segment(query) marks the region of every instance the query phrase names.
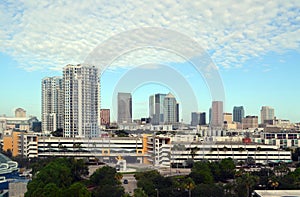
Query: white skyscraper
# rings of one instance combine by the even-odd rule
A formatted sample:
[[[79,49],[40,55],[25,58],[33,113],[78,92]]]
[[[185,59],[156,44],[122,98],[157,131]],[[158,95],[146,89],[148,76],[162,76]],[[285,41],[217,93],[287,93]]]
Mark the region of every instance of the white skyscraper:
[[[265,120],[273,120],[274,118],[274,108],[267,106],[262,106],[261,111],[261,123],[263,124]]]
[[[62,77],[47,77],[42,80],[42,131],[45,133],[49,133],[57,130],[58,129],[63,129],[64,123],[64,107],[63,82]]]
[[[179,121],[179,115],[178,111],[179,109],[179,105],[176,100],[176,98],[172,95],[174,94],[169,93],[165,96],[164,101],[164,123],[166,124],[170,124],[175,123]]]
[[[100,85],[99,74],[98,69],[94,66],[84,65],[78,64],[80,65],[68,65],[64,67],[63,72],[64,94],[64,105],[65,109],[64,118],[64,137],[97,137],[100,123]]]

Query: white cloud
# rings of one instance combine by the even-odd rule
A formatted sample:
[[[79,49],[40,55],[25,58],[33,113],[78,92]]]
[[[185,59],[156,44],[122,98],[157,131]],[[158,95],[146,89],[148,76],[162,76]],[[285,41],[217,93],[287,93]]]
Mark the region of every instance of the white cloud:
[[[91,0],[83,2],[65,1],[39,2],[38,6],[35,1],[28,1],[20,2],[16,1],[0,3],[0,51],[9,54],[27,70],[46,69],[59,69],[69,63],[80,63],[96,46],[113,35],[131,29],[151,26],[168,28],[185,34],[196,40],[205,50],[209,51],[212,58],[217,65],[224,68],[239,67],[248,59],[261,56],[269,52],[283,52],[287,50],[299,50],[300,38],[300,20],[299,16],[300,8],[300,1],[217,1],[187,1],[183,2],[171,1],[140,1],[130,0],[122,2],[118,1],[98,1]],[[183,61],[178,56],[157,51],[146,50],[147,53],[138,52],[130,57],[127,61],[122,61],[123,65],[163,61],[167,59],[171,61]],[[130,60],[135,57],[134,62]]]

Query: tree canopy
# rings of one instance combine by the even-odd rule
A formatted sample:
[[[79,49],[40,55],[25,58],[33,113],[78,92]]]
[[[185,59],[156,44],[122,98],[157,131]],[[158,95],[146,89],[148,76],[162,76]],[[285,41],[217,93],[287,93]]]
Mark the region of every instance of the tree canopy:
[[[38,196],[36,197],[61,196],[90,196],[90,192],[87,190],[86,186],[79,182],[76,182],[82,180],[81,176],[87,175],[88,170],[83,161],[79,160],[62,158],[57,158],[46,165],[34,174],[33,180],[29,182],[27,186],[27,191],[25,194],[26,197],[33,197]]]

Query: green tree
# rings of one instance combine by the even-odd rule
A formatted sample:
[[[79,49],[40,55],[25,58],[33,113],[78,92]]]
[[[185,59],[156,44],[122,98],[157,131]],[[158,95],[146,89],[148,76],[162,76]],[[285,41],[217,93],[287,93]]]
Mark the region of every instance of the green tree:
[[[92,193],[94,197],[103,197],[107,196],[112,197],[119,197],[123,195],[124,195],[124,189],[121,185],[121,183],[119,180],[120,176],[116,171],[116,169],[108,166],[104,166],[104,167],[98,169],[91,175],[90,180],[91,183],[96,186]]]
[[[91,193],[87,190],[86,186],[79,182],[76,182],[72,184],[69,188],[65,190],[64,195],[66,197],[90,197],[91,195]]]
[[[63,196],[62,191],[58,188],[56,184],[52,183],[49,183],[43,187],[43,189],[42,193],[39,194],[38,192],[38,196],[56,197],[60,197],[60,196],[62,197]]]
[[[266,187],[267,187],[269,179],[269,177],[271,177],[275,175],[273,171],[274,170],[271,170],[267,168],[261,168],[260,171],[256,172],[253,172],[252,174],[257,176],[260,177],[259,184],[260,185]]]
[[[121,183],[115,178],[115,174],[117,173],[115,168],[114,168],[107,166],[105,166],[98,169],[91,175],[90,179],[91,183],[98,186],[107,185],[117,185]]]
[[[279,164],[278,166],[274,167],[274,171],[278,174],[279,174],[280,177],[284,177],[282,176],[285,175],[289,172],[290,172],[290,170],[286,164],[284,163]]]
[[[219,162],[210,162],[209,165],[209,167],[213,176],[215,182],[218,182],[221,178],[221,172],[219,164]]]
[[[82,180],[82,176],[87,176],[89,173],[87,165],[86,165],[84,160],[82,159],[77,160],[73,159],[71,159],[69,160],[70,164],[69,164],[71,167],[72,175],[74,180],[77,181],[78,181]]]
[[[134,191],[134,195],[132,196],[137,197],[148,197],[148,196],[142,188],[136,188]]]
[[[25,194],[26,197],[35,196],[41,197],[46,196],[44,197],[53,196],[66,196],[69,192],[65,192],[69,189],[74,190],[75,186],[79,185],[71,185],[77,181],[82,180],[81,176],[85,174],[85,165],[79,160],[70,159],[64,158],[58,158],[45,165],[44,161],[50,161],[48,160],[42,160],[40,166],[36,164],[35,167],[35,171],[33,179],[28,183],[27,187],[27,191]],[[81,185],[82,190],[78,190],[79,193],[85,191],[84,188],[85,186]]]
[[[228,179],[232,179],[234,178],[235,170],[235,166],[234,161],[230,158],[225,159],[221,160],[220,164],[219,165],[221,175],[221,179],[224,181],[226,181]]]
[[[244,196],[248,197],[250,194],[252,188],[259,183],[259,177],[254,175],[252,175],[248,172],[247,172],[243,174],[235,180],[237,185],[238,195],[240,196]],[[244,192],[245,190],[246,188],[246,193]]]
[[[188,178],[184,180],[184,187],[189,193],[189,197],[191,197],[192,191],[195,187],[195,183],[192,178],[188,177]]]
[[[198,162],[194,163],[194,165],[191,170],[191,172],[189,176],[194,180],[196,184],[200,184],[202,183],[209,184],[213,183],[213,176],[211,171],[209,167],[209,163],[205,161],[200,161],[202,162]]]
[[[46,166],[37,174],[36,181],[39,181],[45,184],[52,183],[56,184],[58,188],[64,188],[70,186],[72,182],[72,173],[70,168],[67,164],[66,160],[64,159],[58,159],[50,163]]]
[[[152,196],[156,196],[157,192],[159,193],[159,196],[172,196],[173,182],[171,178],[169,177],[164,177],[160,175],[158,171],[148,171],[146,172],[140,172],[135,175],[136,179],[138,180],[137,185],[138,187],[143,189],[147,195]]]
[[[200,185],[196,185],[195,189],[193,191],[193,196],[202,197],[221,197],[225,196],[223,189],[223,188],[217,185],[213,184],[198,184]]]
[[[124,176],[120,173],[116,173],[115,176],[115,180],[116,178],[119,182],[123,177]]]
[[[290,172],[286,175],[284,177],[280,177],[280,179],[274,176],[269,179],[269,187],[272,180],[272,182],[277,181],[278,183],[278,187],[281,189],[293,189],[300,188],[300,168],[296,168],[295,171],[291,172]]]

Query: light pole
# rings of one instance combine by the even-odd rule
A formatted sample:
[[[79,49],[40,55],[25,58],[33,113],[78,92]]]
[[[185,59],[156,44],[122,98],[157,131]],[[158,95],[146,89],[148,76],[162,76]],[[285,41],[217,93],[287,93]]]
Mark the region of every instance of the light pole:
[[[155,189],[156,193],[156,197],[159,197],[159,191],[156,187]]]

